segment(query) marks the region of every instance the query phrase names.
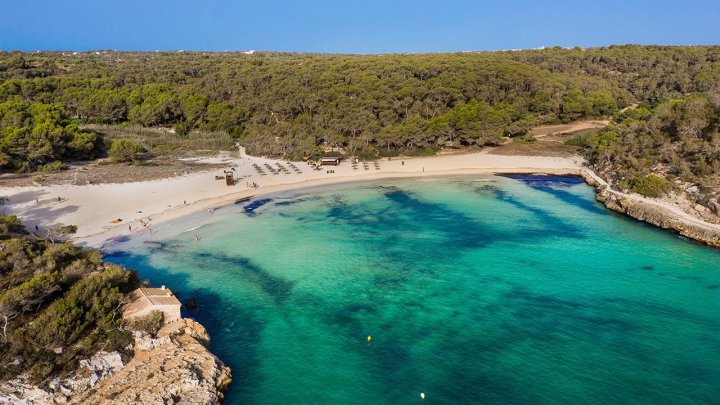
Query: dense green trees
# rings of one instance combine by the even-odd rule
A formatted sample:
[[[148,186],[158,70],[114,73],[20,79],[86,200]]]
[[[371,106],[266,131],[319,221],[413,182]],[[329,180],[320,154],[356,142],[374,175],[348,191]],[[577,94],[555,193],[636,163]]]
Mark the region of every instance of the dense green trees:
[[[658,197],[668,192],[675,180],[697,185],[696,190],[690,194],[695,201],[719,213],[720,179],[720,98],[712,94],[690,95],[681,99],[673,99],[654,105],[642,105],[635,109],[629,109],[614,116],[614,123],[597,133],[572,139],[569,143],[584,147],[590,161],[611,177],[620,185],[647,196]]]
[[[75,369],[78,360],[91,356],[99,350],[117,350],[123,352],[132,339],[123,326],[119,310],[125,294],[138,285],[137,274],[102,262],[98,251],[80,248],[69,243],[51,243],[43,239],[25,235],[16,217],[9,215],[0,215],[0,235],[0,364],[0,378],[10,378],[27,371],[35,382],[41,382],[56,373]]]
[[[142,147],[141,147],[128,139],[120,138],[122,139],[117,139],[112,142],[108,150],[108,154],[110,158],[114,161],[119,162],[126,162],[131,161],[136,158],[137,155],[143,151]]]
[[[0,166],[18,170],[34,170],[59,160],[74,159],[93,159],[98,153],[100,140],[96,134],[82,131],[76,125],[68,120],[62,107],[57,104],[48,104],[13,100],[0,103]]]
[[[720,175],[720,134],[718,130],[720,123],[720,98],[712,98],[700,96],[690,96],[683,99],[676,99],[663,102],[653,107],[643,106],[636,109],[630,109],[616,116],[615,123],[586,139],[584,143],[589,146],[589,155],[594,163],[605,169],[614,169],[617,175],[634,175],[661,172],[689,181],[697,181],[705,177]]]
[[[660,197],[667,193],[671,188],[671,183],[666,178],[651,174],[650,175],[638,176],[632,176],[627,179],[627,184],[631,190],[647,197],[653,197],[655,198]]]
[[[250,153],[292,156],[319,152],[321,143],[344,148],[346,152],[373,156],[399,150],[407,152],[436,149],[446,145],[461,146],[493,144],[504,136],[521,136],[535,124],[565,122],[581,118],[607,116],[632,103],[645,103],[649,108],[671,99],[680,99],[690,94],[717,93],[720,68],[720,47],[671,47],[615,46],[595,49],[549,49],[528,51],[411,55],[335,55],[264,53],[249,55],[230,53],[146,53],[112,52],[68,54],[56,53],[0,53],[0,100],[62,105],[70,118],[76,118],[82,123],[131,124],[174,127],[179,137],[195,129],[226,131],[245,145]],[[19,156],[5,157],[17,170]]]

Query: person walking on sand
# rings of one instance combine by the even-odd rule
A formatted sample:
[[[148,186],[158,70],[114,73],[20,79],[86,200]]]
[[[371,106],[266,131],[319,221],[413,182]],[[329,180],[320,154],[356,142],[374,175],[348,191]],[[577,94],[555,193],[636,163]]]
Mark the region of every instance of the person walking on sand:
[[[130,224],[128,224],[128,229],[131,233],[132,229],[132,228]]]
[[[57,199],[59,203],[60,201],[61,203],[61,198],[59,195]]]

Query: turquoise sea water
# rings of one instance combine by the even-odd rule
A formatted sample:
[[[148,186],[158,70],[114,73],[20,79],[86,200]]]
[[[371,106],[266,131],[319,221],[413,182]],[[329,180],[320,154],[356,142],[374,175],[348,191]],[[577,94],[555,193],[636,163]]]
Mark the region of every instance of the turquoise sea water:
[[[720,402],[720,252],[610,212],[594,201],[594,191],[575,177],[523,176],[466,176],[362,183],[268,197],[185,218],[150,235],[120,243],[107,259],[139,270],[141,277],[174,289],[182,301],[194,297],[199,309],[185,314],[199,320],[212,335],[212,351],[233,368],[233,382],[225,403],[275,404],[552,403],[626,403],[687,404]]]

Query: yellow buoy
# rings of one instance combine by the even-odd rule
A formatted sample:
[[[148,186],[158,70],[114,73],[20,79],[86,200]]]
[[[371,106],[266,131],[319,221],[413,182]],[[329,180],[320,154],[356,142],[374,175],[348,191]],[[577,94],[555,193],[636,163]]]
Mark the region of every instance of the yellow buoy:
[[[420,397],[423,401],[425,398],[425,394],[421,392],[420,395]]]
[[[367,337],[367,342],[370,343],[372,339],[372,337],[370,336]]]

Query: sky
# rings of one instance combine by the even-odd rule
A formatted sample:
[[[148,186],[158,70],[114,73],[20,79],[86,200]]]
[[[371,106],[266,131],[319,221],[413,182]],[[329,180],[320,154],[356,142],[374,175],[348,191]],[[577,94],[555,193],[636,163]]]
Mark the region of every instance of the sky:
[[[0,0],[0,50],[41,50],[182,50],[229,51],[250,50],[338,53],[393,53],[440,52],[537,48],[542,46],[589,47],[619,44],[702,45],[720,44],[720,0],[608,0],[604,1],[568,0],[408,0],[404,1],[382,0],[254,0]]]

